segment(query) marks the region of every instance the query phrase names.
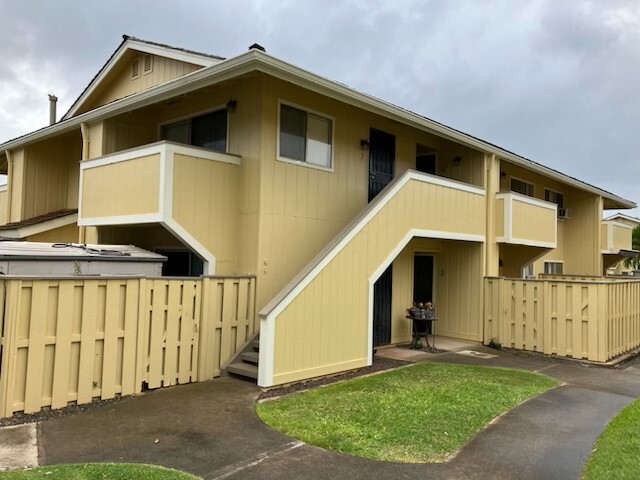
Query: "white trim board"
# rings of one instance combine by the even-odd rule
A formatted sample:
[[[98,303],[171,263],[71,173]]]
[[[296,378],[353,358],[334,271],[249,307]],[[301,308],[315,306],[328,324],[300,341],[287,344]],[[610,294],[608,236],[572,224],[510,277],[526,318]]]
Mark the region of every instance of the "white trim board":
[[[0,231],[0,237],[22,239],[38,234],[73,224],[78,223],[78,213],[71,213],[71,214],[37,223],[38,224],[29,225]]]

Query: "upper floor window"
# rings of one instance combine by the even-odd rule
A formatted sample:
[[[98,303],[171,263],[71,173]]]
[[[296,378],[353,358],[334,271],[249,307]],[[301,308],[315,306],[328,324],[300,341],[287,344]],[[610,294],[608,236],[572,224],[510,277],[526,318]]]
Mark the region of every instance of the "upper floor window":
[[[511,177],[510,182],[510,189],[511,191],[532,197],[534,196],[534,185],[516,178]]]
[[[561,262],[545,261],[544,264],[544,272],[545,274],[549,274],[562,275],[563,273],[563,263]]]
[[[545,200],[549,202],[557,204],[559,208],[564,208],[564,195],[561,193],[551,190],[545,189]]]
[[[224,109],[177,122],[162,126],[162,139],[166,140],[205,148],[222,152],[226,152],[227,148],[227,111]]]
[[[332,168],[332,133],[333,123],[331,119],[281,103],[280,108],[279,133],[279,145],[278,158],[284,160],[302,162],[324,168]]]

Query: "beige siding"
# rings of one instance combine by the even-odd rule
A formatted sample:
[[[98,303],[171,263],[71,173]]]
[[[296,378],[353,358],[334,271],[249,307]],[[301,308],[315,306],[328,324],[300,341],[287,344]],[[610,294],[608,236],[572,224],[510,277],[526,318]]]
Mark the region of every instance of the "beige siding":
[[[556,243],[556,232],[557,216],[555,211],[520,201],[514,196],[512,215],[512,221],[513,235],[515,238],[529,240],[535,242]]]
[[[485,196],[414,180],[409,180],[394,196],[390,190],[386,195],[390,200],[338,252],[320,272],[313,276],[300,293],[274,318],[275,338],[273,351],[274,359],[274,385],[367,365],[368,361],[368,315],[369,279],[387,260],[392,251],[399,247],[411,229],[421,229],[455,234],[484,235],[485,221]],[[314,339],[310,349],[307,340]],[[435,212],[430,217],[423,212]],[[442,198],[448,199],[443,206]]]
[[[174,79],[201,68],[201,66],[153,55],[153,69],[151,73],[144,74],[142,69],[144,53],[130,51],[124,56],[116,66],[78,110],[79,114],[152,87]],[[140,76],[132,78],[131,65],[134,59],[138,59],[140,67]]]
[[[414,238],[396,258],[393,263],[392,310],[392,333],[391,344],[411,341],[411,325],[409,320],[405,318],[406,310],[415,301],[433,301],[438,319],[435,327],[437,335],[441,335],[478,341],[482,341],[482,246],[476,243],[438,240],[421,238]],[[432,299],[413,299],[413,264],[415,254],[428,254],[434,256],[434,279],[433,290],[434,295]]]
[[[558,220],[558,236],[562,228],[564,239],[561,244],[559,239],[557,248],[562,250],[562,255],[554,249],[536,262],[536,271],[540,273],[544,260],[564,260],[564,271],[570,273],[579,273],[597,275],[602,274],[602,260],[600,250],[600,227],[602,215],[602,199],[596,195],[581,191],[543,176],[502,161],[501,166],[500,190],[508,193],[510,178],[514,177],[534,184],[534,197],[544,201],[545,195],[545,188],[563,193],[565,206],[571,210],[571,218]]]
[[[369,138],[370,127],[395,135],[396,141],[395,172],[396,178],[407,170],[415,168],[416,149],[419,143],[437,153],[437,175],[472,184],[482,186],[484,175],[484,159],[481,153],[430,134],[389,120],[385,118],[274,79],[264,78],[263,138],[261,167],[260,244],[258,269],[260,289],[258,297],[258,306],[263,306],[338,232],[368,204],[368,152],[361,147],[360,140]],[[334,137],[333,172],[277,161],[278,99],[334,117]],[[443,196],[430,205],[435,211],[425,212],[426,216],[437,215],[449,199]]]
[[[174,159],[173,176],[173,218],[197,240],[216,256],[216,274],[237,273],[238,249],[239,207],[239,166],[183,155],[176,154]]]
[[[22,210],[20,219],[25,219],[63,209],[78,208],[78,171],[82,145],[80,135],[76,133],[43,141],[27,147],[24,154],[24,188],[22,192]]]
[[[0,190],[0,225],[5,225],[8,221],[8,192],[6,186]]]
[[[10,196],[7,201],[10,201],[9,212],[9,222],[17,222],[23,220],[23,210],[26,180],[25,179],[25,149],[20,149],[12,152],[13,164],[8,179],[8,191]]]
[[[77,243],[79,240],[79,227],[74,223],[72,224],[60,227],[44,232],[30,236],[25,239],[26,241],[35,242],[62,243]]]
[[[495,237],[502,237],[505,233],[504,225],[505,213],[505,198],[497,198],[495,201]]]
[[[121,162],[90,168],[83,171],[82,210],[82,218],[91,218],[113,216],[159,213],[160,164],[160,153]]]
[[[106,399],[141,392],[144,383],[154,388],[210,379],[220,374],[220,369],[255,333],[255,280],[250,277],[207,277],[202,279],[40,279],[36,280],[14,279],[1,280],[0,321],[2,325],[2,369],[0,373],[0,416],[7,417],[18,411],[33,413],[44,407],[61,408],[71,403],[84,404],[96,399]]]
[[[604,362],[616,356],[640,346],[640,282],[634,281],[606,282],[590,280],[584,281],[563,281],[559,280],[531,281],[489,278],[485,282],[485,344],[493,339],[504,346],[562,356]]]

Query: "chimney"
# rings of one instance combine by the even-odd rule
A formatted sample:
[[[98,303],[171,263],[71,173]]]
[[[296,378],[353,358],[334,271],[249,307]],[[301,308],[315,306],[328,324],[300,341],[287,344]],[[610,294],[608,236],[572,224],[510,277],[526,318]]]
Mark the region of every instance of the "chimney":
[[[55,95],[49,94],[49,125],[52,125],[56,123],[56,110],[57,102],[58,98]]]

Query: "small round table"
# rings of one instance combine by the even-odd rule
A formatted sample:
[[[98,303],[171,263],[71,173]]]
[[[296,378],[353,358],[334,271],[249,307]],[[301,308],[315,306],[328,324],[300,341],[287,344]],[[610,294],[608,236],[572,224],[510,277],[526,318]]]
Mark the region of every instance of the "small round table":
[[[406,318],[412,319],[412,335],[413,337],[412,346],[416,344],[420,337],[425,337],[426,349],[434,354],[438,351],[435,347],[435,323],[438,319],[435,316],[431,318],[418,318],[407,314]],[[429,325],[431,325],[431,333],[433,336],[433,345],[430,345],[428,340],[429,330]]]

